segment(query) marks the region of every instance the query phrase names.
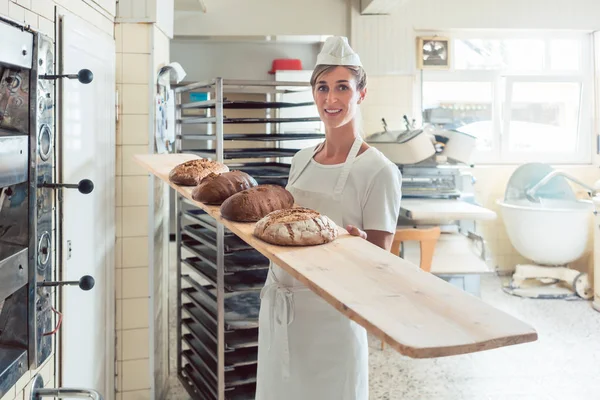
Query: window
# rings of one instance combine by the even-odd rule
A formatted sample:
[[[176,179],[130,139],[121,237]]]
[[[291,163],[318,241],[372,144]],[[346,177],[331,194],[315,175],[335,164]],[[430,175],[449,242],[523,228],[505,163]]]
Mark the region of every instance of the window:
[[[478,164],[519,163],[536,161],[550,163],[590,163],[592,154],[593,83],[591,55],[591,40],[589,34],[526,34],[478,35],[468,34],[468,36],[452,35],[451,66],[447,71],[422,71],[422,101],[423,121],[445,129],[453,129],[474,135],[479,139],[473,161]]]

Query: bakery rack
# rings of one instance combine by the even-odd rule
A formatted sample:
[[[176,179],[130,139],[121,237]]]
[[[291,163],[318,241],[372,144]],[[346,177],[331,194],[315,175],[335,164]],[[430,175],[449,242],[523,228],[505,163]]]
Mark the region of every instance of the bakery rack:
[[[177,372],[179,379],[192,398],[206,400],[239,400],[254,399],[257,365],[259,296],[268,272],[269,260],[184,197],[178,194],[176,200],[177,290]],[[324,139],[319,118],[313,103],[306,100],[311,93],[309,82],[269,81],[246,81],[217,78],[210,81],[193,83],[179,86],[174,89],[176,100],[176,152],[191,153],[227,164],[231,170],[241,170],[253,176],[259,184],[265,183],[286,185],[292,156],[308,141],[314,143]],[[259,95],[264,101],[234,99],[241,94]],[[251,110],[265,115],[229,116],[241,110],[247,114]],[[225,126],[236,125],[235,133],[225,133]],[[254,126],[253,133],[245,133],[244,128]],[[312,128],[302,129],[303,123],[312,123]],[[307,115],[297,117],[298,110],[303,110]],[[294,125],[296,130],[285,129],[285,125]],[[301,98],[305,101],[288,101]]]

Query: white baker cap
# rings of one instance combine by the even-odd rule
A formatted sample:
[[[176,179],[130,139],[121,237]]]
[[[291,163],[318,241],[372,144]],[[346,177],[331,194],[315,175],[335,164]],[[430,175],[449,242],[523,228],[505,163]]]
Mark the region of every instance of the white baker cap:
[[[360,59],[357,53],[355,53],[348,43],[348,38],[341,36],[332,36],[327,39],[324,44],[321,51],[317,57],[316,65],[331,65],[354,66],[362,66]]]

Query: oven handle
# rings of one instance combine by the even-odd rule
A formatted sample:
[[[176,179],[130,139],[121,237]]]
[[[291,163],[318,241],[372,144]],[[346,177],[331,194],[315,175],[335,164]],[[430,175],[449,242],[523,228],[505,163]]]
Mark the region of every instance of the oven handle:
[[[36,389],[32,394],[32,400],[37,400],[46,397],[59,398],[88,398],[94,400],[103,400],[103,398],[97,391],[89,389],[67,388],[44,388],[40,389]]]
[[[94,400],[104,400],[101,394],[95,390],[90,389],[72,388],[44,388],[43,377],[39,374],[37,374],[31,384],[31,387],[29,400],[38,400],[45,397],[60,398],[88,398]]]

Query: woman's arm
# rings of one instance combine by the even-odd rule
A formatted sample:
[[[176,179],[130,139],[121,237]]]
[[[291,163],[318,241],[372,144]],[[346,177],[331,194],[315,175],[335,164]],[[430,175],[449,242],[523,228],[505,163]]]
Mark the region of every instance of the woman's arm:
[[[348,232],[353,235],[361,237],[387,251],[390,251],[395,233],[398,218],[400,211],[400,204],[402,195],[401,190],[402,178],[397,166],[392,164],[383,168],[372,181],[367,194],[366,200],[363,205],[363,225],[364,231],[352,226],[347,227]]]
[[[376,230],[366,230],[365,232],[367,236],[366,240],[378,246],[387,251],[390,251],[393,242],[394,234],[389,232]]]
[[[387,251],[390,251],[394,236],[394,233],[384,231],[376,230],[369,230],[363,231],[353,226],[349,225],[346,230],[353,236],[358,236],[382,248]]]

